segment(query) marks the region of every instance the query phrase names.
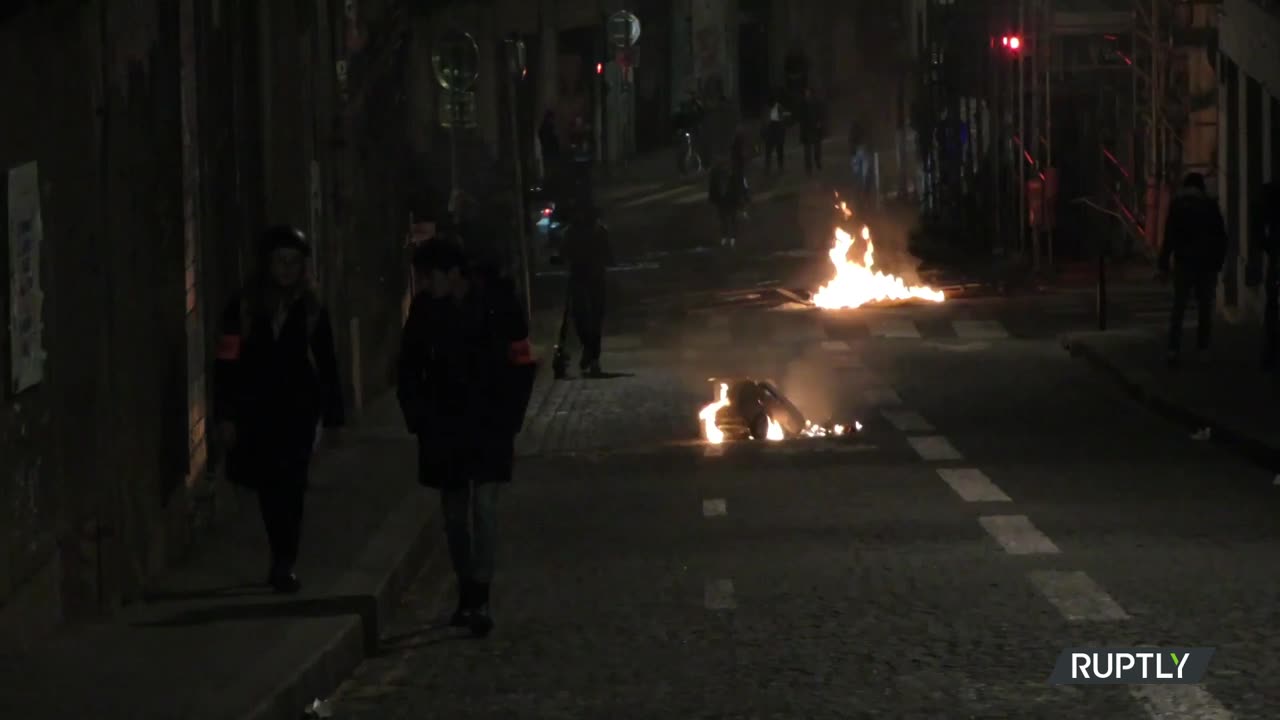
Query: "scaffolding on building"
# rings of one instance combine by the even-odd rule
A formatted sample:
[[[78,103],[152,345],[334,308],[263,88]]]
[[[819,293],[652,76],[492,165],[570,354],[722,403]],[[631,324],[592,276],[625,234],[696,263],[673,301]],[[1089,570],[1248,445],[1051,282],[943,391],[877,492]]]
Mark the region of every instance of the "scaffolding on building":
[[[1109,255],[1150,255],[1158,251],[1164,216],[1173,190],[1186,172],[1201,172],[1212,181],[1217,173],[1217,83],[1214,69],[1218,17],[1222,0],[1133,0],[1129,8],[1057,10],[1053,13],[1048,75],[1066,81],[1077,78],[1073,110],[1093,115],[1088,125],[1097,147],[1092,164],[1098,172],[1084,203],[1119,220],[1120,242],[1109,247]],[[1059,115],[1065,112],[1059,97],[1049,97]]]

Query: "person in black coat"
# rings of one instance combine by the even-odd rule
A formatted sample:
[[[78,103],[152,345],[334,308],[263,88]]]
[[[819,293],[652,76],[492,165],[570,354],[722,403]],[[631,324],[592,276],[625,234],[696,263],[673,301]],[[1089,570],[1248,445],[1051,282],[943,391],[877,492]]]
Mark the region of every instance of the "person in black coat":
[[[272,554],[268,581],[278,592],[296,592],[301,586],[293,570],[298,557],[305,494],[311,457],[316,446],[318,423],[335,430],[344,423],[344,409],[337,365],[335,343],[329,315],[309,281],[306,265],[310,250],[303,234],[293,227],[268,228],[261,239],[259,271],[227,306],[222,318],[214,371],[214,412],[221,441],[226,452],[228,480],[256,490]]]
[[[1207,194],[1204,177],[1199,173],[1189,173],[1171,204],[1167,215],[1164,240],[1159,260],[1159,269],[1162,277],[1167,277],[1172,262],[1174,273],[1174,298],[1169,327],[1168,358],[1170,367],[1178,365],[1184,316],[1188,302],[1194,294],[1198,310],[1197,341],[1198,349],[1202,352],[1209,349],[1218,276],[1225,262],[1227,237],[1223,216],[1215,200]]]
[[[826,113],[825,104],[815,95],[811,89],[806,88],[803,93],[800,111],[800,138],[803,146],[805,169],[807,175],[811,175],[814,169],[822,170],[822,142],[826,133]]]
[[[458,584],[459,602],[450,624],[483,636],[493,628],[488,599],[494,572],[497,488],[512,479],[515,437],[522,425],[536,371],[529,340],[527,319],[511,282],[489,267],[468,269],[467,259],[457,246],[442,241],[425,244],[415,252],[413,265],[427,289],[414,297],[403,332],[399,361],[398,398],[409,432],[418,437],[420,483],[440,491],[447,543]]]
[[[575,206],[572,220],[566,232],[564,253],[569,267],[570,305],[575,328],[583,348],[579,368],[584,375],[598,377],[603,374],[600,364],[602,346],[607,284],[607,269],[614,261],[608,229],[600,220],[598,210],[588,203]]]

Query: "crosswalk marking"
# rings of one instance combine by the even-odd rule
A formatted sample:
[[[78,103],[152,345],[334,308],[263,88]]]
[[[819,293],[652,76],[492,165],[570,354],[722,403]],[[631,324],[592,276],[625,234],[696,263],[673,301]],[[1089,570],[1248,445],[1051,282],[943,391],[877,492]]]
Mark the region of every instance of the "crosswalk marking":
[[[966,339],[1001,339],[1008,338],[1009,334],[999,322],[988,320],[954,320],[952,325],[958,337]]]
[[[837,340],[825,340],[821,342],[822,349],[831,352],[847,352],[852,350],[848,342]]]
[[[921,337],[920,332],[914,321],[899,318],[876,319],[868,322],[872,336],[887,338],[912,338],[917,339]]]
[[[705,517],[712,517],[723,516],[727,514],[727,506],[726,499],[723,498],[703,499],[703,513]]]

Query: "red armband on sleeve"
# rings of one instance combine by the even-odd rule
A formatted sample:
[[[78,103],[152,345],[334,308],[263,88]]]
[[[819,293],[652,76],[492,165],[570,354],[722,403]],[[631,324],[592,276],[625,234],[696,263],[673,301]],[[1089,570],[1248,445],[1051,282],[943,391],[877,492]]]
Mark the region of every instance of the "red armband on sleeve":
[[[528,337],[520,340],[512,342],[509,347],[508,357],[511,364],[519,366],[532,364],[535,363],[531,344]]]
[[[223,334],[219,339],[217,343],[215,356],[217,360],[223,360],[234,361],[239,359],[241,351],[241,336],[233,334]]]

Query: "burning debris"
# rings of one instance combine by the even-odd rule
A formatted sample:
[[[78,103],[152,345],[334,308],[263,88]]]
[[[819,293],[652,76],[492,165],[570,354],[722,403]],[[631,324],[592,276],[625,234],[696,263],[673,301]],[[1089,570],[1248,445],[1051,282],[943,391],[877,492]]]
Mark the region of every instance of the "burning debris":
[[[848,257],[855,243],[853,237],[842,228],[836,227],[834,245],[828,254],[835,270],[835,277],[813,294],[812,303],[821,309],[848,309],[879,301],[919,299],[939,303],[945,300],[943,292],[924,286],[908,286],[903,279],[874,269],[874,248],[869,228],[863,225],[860,235],[866,246],[861,263]],[[847,221],[852,218],[852,212],[843,201],[836,205]]]
[[[719,382],[717,400],[702,408],[699,414],[706,440],[713,444],[720,444],[727,440],[762,439],[768,441],[780,441],[790,437],[821,438],[843,436],[851,431],[860,431],[863,427],[856,421],[852,427],[838,424],[824,426],[812,423],[770,381],[741,380],[733,383]]]

